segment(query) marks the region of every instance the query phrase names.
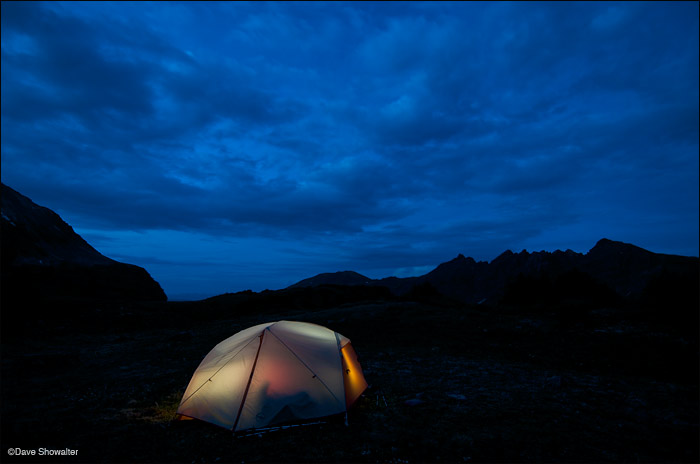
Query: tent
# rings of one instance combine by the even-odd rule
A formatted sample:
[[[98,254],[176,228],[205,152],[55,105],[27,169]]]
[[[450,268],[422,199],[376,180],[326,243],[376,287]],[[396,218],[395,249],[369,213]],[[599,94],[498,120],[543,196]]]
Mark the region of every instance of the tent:
[[[196,418],[235,431],[265,427],[279,423],[317,418],[346,412],[367,387],[359,362],[349,339],[325,327],[305,322],[281,321],[257,325],[239,332],[216,345],[207,355],[193,374],[177,411],[179,419]]]

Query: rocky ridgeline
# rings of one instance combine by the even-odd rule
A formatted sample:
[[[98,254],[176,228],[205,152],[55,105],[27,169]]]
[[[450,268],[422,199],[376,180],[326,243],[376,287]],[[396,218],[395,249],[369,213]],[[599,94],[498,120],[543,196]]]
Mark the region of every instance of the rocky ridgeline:
[[[495,303],[510,300],[516,302],[548,296],[563,299],[589,298],[605,299],[642,297],[647,291],[668,292],[666,297],[673,299],[678,291],[687,291],[688,285],[697,284],[699,264],[698,258],[653,253],[633,245],[602,238],[587,254],[577,253],[571,250],[550,252],[544,251],[515,253],[508,250],[490,262],[474,260],[461,254],[452,260],[441,264],[432,271],[420,277],[371,279],[351,271],[322,274],[301,281],[289,288],[312,287],[323,285],[366,285],[387,287],[396,295],[405,295],[412,292],[425,293],[435,292],[466,303]]]

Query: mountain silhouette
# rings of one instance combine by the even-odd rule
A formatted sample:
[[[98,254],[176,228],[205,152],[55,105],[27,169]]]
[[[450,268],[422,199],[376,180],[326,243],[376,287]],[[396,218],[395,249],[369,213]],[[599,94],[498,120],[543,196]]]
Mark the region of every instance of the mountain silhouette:
[[[494,303],[524,299],[540,298],[535,293],[546,293],[548,297],[595,299],[607,301],[617,296],[624,298],[638,298],[642,296],[651,282],[657,282],[660,276],[666,276],[666,281],[676,276],[691,281],[698,273],[698,258],[654,253],[633,245],[603,238],[586,254],[578,253],[571,250],[550,252],[544,251],[530,253],[524,250],[518,253],[507,250],[490,262],[478,261],[460,254],[452,260],[441,264],[427,274],[417,277],[403,278],[391,277],[380,279],[368,279],[363,284],[358,277],[351,285],[386,286],[396,295],[406,295],[416,288],[429,286],[444,296],[466,303]],[[293,284],[292,288],[315,286],[330,283],[340,283],[329,278],[337,274],[322,274]],[[348,276],[358,274],[347,271],[339,274]]]
[[[461,254],[422,276],[405,278],[392,277],[372,279],[353,271],[322,273],[293,284],[279,294],[289,296],[288,290],[302,290],[333,286],[337,288],[324,299],[335,301],[347,293],[337,287],[354,287],[357,294],[359,287],[386,287],[392,295],[401,297],[430,298],[439,295],[465,303],[537,303],[570,300],[603,303],[620,298],[643,299],[656,302],[697,300],[698,272],[698,258],[654,253],[634,245],[603,238],[586,254],[570,251],[504,252],[490,262],[476,260]],[[86,299],[148,301],[165,301],[167,297],[157,282],[141,267],[116,261],[99,253],[55,213],[2,184],[2,301],[10,299]],[[303,301],[308,292],[292,293]]]
[[[369,283],[373,279],[371,279],[353,271],[339,271],[341,272],[329,273],[323,273],[307,279],[305,279],[290,286],[287,288],[292,288],[315,287],[321,285],[345,285],[349,286],[358,285],[365,285]]]
[[[2,183],[1,229],[2,233],[2,299],[33,299],[48,300],[57,298],[74,299],[162,301],[167,299],[160,285],[141,267],[116,261],[101,254],[90,245],[53,211],[41,206]]]

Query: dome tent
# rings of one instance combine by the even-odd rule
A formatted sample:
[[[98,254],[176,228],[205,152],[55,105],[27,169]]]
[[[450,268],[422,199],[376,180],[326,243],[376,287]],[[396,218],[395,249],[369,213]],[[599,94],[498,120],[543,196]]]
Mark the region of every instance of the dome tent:
[[[184,394],[177,412],[180,418],[196,418],[235,431],[264,427],[284,422],[316,418],[346,412],[367,387],[361,368],[349,339],[325,327],[305,322],[280,321],[257,325],[239,332],[216,345],[207,355],[194,373]]]

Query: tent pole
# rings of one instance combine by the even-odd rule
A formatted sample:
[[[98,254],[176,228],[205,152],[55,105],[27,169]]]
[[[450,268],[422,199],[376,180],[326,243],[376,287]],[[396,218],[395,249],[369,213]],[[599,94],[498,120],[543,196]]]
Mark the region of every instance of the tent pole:
[[[260,342],[253,365],[252,366],[251,371],[241,403],[232,430],[234,433],[238,424],[243,407],[247,396],[254,373],[260,351],[262,344],[265,331],[264,329],[260,336]]]

